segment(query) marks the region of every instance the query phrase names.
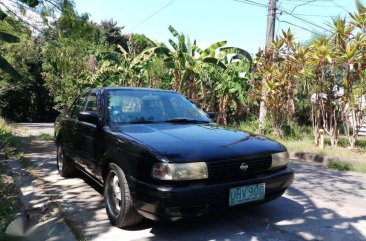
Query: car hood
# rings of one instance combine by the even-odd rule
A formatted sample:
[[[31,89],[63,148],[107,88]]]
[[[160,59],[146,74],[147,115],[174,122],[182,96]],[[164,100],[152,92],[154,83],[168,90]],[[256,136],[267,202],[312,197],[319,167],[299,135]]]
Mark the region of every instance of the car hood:
[[[118,128],[118,132],[133,138],[138,142],[149,147],[163,157],[167,158],[171,161],[175,162],[198,161],[207,161],[221,159],[227,159],[280,152],[287,150],[284,146],[263,136],[253,134],[235,130],[224,128],[214,124],[168,124],[137,124],[125,125]]]

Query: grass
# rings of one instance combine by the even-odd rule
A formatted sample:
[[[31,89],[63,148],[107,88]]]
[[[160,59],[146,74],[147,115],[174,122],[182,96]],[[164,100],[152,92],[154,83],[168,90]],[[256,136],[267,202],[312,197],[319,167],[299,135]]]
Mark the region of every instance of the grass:
[[[326,167],[342,171],[353,171],[357,172],[366,173],[366,164],[356,164],[348,162],[339,161],[335,160],[331,160],[326,166]]]
[[[325,156],[335,157],[350,162],[361,163],[363,162],[366,166],[366,149],[363,147],[366,143],[366,137],[361,137],[357,144],[355,149],[351,149],[347,148],[347,141],[346,137],[340,137],[340,142],[338,147],[331,147],[328,138],[326,138],[325,143],[326,145],[323,150],[315,146],[313,138],[309,136],[305,136],[302,140],[277,140],[286,146],[290,152],[300,153],[304,152],[305,153],[312,153],[319,154]]]
[[[297,153],[312,153],[333,158],[333,160],[329,162],[325,165],[326,167],[344,171],[353,171],[366,173],[366,136],[360,136],[356,144],[356,148],[352,149],[348,148],[349,144],[347,136],[339,136],[338,147],[331,147],[329,137],[325,137],[325,145],[324,149],[314,146],[314,139],[312,135],[312,128],[310,127],[294,125],[291,129],[285,127],[284,136],[281,138],[277,137],[270,131],[266,133],[266,136],[276,140],[286,146],[290,152]],[[234,128],[255,133],[258,131],[258,121],[254,119],[234,125]],[[267,122],[266,128],[270,130],[271,128]]]
[[[47,133],[42,133],[37,137],[41,140],[48,141],[53,141],[54,139],[55,138],[51,135]]]
[[[365,147],[366,143],[366,137],[360,137],[357,144],[355,149],[351,149],[347,148],[348,144],[346,137],[340,137],[340,141],[337,147],[331,147],[329,138],[326,138],[325,141],[326,146],[322,150],[314,145],[314,139],[310,136],[306,136],[301,140],[277,140],[288,148],[289,152],[300,153],[313,153],[318,154],[324,156],[332,157],[332,160],[325,164],[326,167],[343,171],[352,171],[366,173],[366,151]]]
[[[18,146],[18,140],[12,133],[12,129],[10,125],[6,123],[3,119],[0,118],[0,155],[3,157],[8,158],[8,157],[13,155],[16,151],[16,147]]]

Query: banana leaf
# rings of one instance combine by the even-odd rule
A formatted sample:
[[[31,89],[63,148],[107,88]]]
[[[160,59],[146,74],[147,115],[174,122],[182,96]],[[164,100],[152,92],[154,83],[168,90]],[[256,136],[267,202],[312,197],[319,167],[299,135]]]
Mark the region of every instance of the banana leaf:
[[[178,49],[178,45],[172,40],[170,39],[168,40],[171,45],[174,49],[175,50],[177,51]]]
[[[153,52],[159,55],[159,54],[163,54],[167,56],[170,56],[171,54],[169,49],[165,47],[155,47],[153,50]]]
[[[236,59],[242,59],[246,58],[252,65],[252,60],[253,62],[251,55],[245,50],[240,48],[232,47],[224,47],[219,49],[222,51],[225,51],[225,53],[230,54],[236,54]]]
[[[37,0],[18,0],[21,2],[29,6],[30,7],[36,7],[39,3],[39,1]]]
[[[219,59],[212,57],[207,57],[203,59],[203,62],[213,64],[218,66],[225,70],[227,68],[225,64],[222,63]]]
[[[204,50],[202,54],[202,57],[206,57],[211,55],[211,53],[215,53],[216,49],[220,48],[227,44],[227,41],[220,41],[215,43],[214,43]],[[211,57],[213,57],[212,55]]]
[[[182,33],[182,35],[180,35],[179,42],[179,48],[182,52],[187,53],[187,47],[185,43],[185,37]]]
[[[5,19],[7,16],[8,15],[4,12],[0,10],[0,21]]]
[[[9,74],[14,78],[19,80],[21,79],[21,75],[8,63],[8,61],[1,56],[0,57],[0,69],[5,72]]]
[[[196,64],[196,60],[193,58],[194,57],[186,53],[184,53],[184,57],[187,62],[192,66],[193,66]]]
[[[179,34],[170,24],[168,28],[169,30],[175,38],[176,37],[179,35]]]
[[[0,32],[0,41],[4,41],[10,43],[17,43],[21,40],[19,38],[11,34],[6,33],[4,32]]]
[[[167,57],[169,58],[165,58],[164,61],[164,62],[168,68],[174,68],[175,67],[174,60],[172,57]]]

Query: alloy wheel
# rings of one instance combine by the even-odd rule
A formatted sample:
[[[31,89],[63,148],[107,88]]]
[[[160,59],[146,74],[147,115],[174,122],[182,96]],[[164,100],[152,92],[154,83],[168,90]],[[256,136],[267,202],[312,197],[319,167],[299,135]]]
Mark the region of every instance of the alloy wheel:
[[[107,180],[106,186],[107,184],[107,192],[106,203],[108,208],[114,216],[118,216],[120,212],[121,208],[121,201],[122,203],[121,196],[121,191],[119,179],[116,173],[115,173],[112,169],[108,175]]]

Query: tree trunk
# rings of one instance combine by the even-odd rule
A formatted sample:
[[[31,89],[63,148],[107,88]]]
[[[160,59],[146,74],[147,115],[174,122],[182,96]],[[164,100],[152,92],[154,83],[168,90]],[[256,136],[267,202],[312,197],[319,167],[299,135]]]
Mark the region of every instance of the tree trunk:
[[[219,113],[217,119],[218,124],[227,125],[227,117],[226,108],[228,97],[225,95],[224,95],[220,97],[219,102]]]
[[[175,78],[173,86],[173,90],[175,91],[179,91],[180,75],[178,69],[175,69],[174,72],[174,76]]]
[[[320,144],[320,132],[321,126],[319,110],[315,109],[315,112],[312,106],[312,123],[313,127],[314,141],[316,146],[318,147]]]
[[[289,125],[293,120],[293,116],[295,112],[294,95],[293,90],[293,86],[292,81],[289,81],[288,91],[287,98],[287,106],[288,114],[287,113],[288,120]]]

